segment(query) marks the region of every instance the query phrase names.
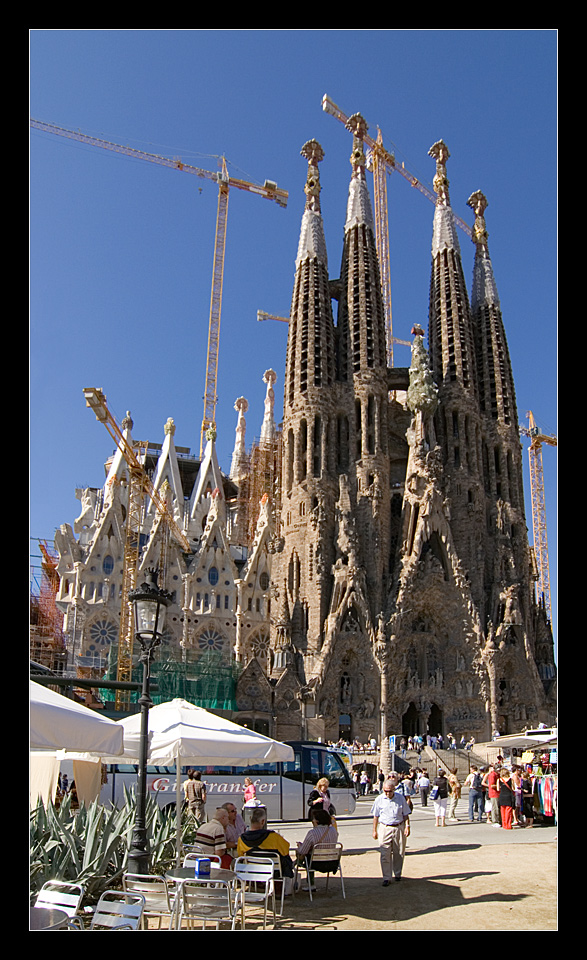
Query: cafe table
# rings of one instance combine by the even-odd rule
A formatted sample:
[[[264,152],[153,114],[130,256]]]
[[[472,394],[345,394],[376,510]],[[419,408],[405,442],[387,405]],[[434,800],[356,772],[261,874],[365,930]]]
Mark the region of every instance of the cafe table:
[[[232,870],[227,869],[220,867],[217,863],[212,861],[210,865],[210,877],[196,876],[195,867],[176,867],[165,872],[165,876],[167,880],[172,882],[176,885],[176,890],[171,918],[170,919],[169,929],[178,928],[180,912],[179,905],[181,894],[181,886],[187,881],[201,880],[210,881],[218,880],[227,881],[233,885],[238,882],[238,878]]]
[[[30,931],[44,931],[64,929],[67,925],[68,919],[68,914],[61,910],[55,908],[35,907],[30,907]]]

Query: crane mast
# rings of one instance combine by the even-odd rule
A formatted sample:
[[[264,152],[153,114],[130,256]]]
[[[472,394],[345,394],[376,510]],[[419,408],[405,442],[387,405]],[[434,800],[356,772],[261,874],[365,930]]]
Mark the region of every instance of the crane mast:
[[[41,131],[75,140],[96,147],[121,154],[138,160],[150,162],[216,182],[219,190],[210,306],[204,404],[200,441],[200,455],[202,457],[207,433],[210,428],[215,429],[215,412],[217,400],[217,383],[220,327],[229,190],[234,187],[276,202],[280,207],[287,207],[288,192],[278,187],[274,181],[266,180],[262,186],[237,178],[229,177],[225,157],[221,158],[221,170],[217,172],[207,170],[185,163],[178,158],[172,159],[108,141],[42,121],[30,119],[30,126]]]
[[[542,444],[557,447],[557,437],[543,434],[537,425],[533,414],[530,410],[527,414],[529,421],[529,428],[522,428],[522,434],[530,438],[529,457],[533,529],[534,551],[536,561],[539,595],[543,598],[545,610],[548,620],[551,621],[551,605],[548,548],[543,469]]]

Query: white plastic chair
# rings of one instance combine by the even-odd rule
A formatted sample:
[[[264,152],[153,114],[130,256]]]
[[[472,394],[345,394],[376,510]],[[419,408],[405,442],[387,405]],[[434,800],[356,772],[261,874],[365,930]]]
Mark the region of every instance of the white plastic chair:
[[[221,923],[231,923],[231,929],[235,929],[236,914],[234,908],[232,882],[227,880],[216,880],[212,881],[196,879],[182,882],[179,896],[179,912],[178,925],[181,930],[182,922],[185,918],[189,929],[193,920],[201,921],[204,930],[207,922],[212,921],[218,930]]]
[[[338,842],[334,844],[330,843],[316,844],[302,862],[296,865],[296,880],[299,867],[305,868],[307,876],[310,901],[312,901],[312,884],[310,874],[318,872],[326,873],[326,892],[328,888],[328,882],[330,874],[340,874],[343,899],[346,899],[341,861],[343,846]]]
[[[264,909],[263,929],[266,929],[268,903],[271,896],[274,927],[277,920],[275,897],[274,874],[274,863],[271,858],[253,857],[249,856],[236,859],[233,865],[234,873],[240,884],[240,888],[236,891],[235,906],[235,914],[240,908],[241,914],[241,928],[244,929],[245,919],[245,909],[247,904],[262,904]]]
[[[39,908],[58,909],[66,913],[69,918],[76,917],[84,892],[83,885],[57,880],[46,881],[40,891],[34,906]]]
[[[91,922],[90,930],[140,929],[143,913],[145,906],[145,898],[142,894],[110,890],[101,895]]]
[[[147,875],[127,873],[123,877],[123,888],[125,892],[142,894],[145,899],[145,905],[141,921],[141,929],[148,929],[146,919],[150,916],[159,918],[159,927],[160,929],[163,917],[171,917],[174,907],[173,903],[175,891],[171,890],[167,881],[164,877],[156,875]]]

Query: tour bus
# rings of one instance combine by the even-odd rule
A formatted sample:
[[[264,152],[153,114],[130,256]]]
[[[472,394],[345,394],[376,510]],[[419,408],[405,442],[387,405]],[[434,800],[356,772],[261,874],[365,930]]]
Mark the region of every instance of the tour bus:
[[[209,819],[214,809],[232,799],[241,811],[237,796],[244,794],[244,777],[249,777],[255,786],[257,799],[266,807],[268,820],[309,820],[308,796],[322,777],[328,778],[330,797],[338,816],[351,815],[355,809],[355,791],[344,755],[336,748],[318,742],[286,741],[294,750],[293,761],[251,765],[247,767],[189,765],[181,768],[182,785],[189,769],[199,770],[207,792],[206,811]],[[123,801],[123,784],[130,790],[136,785],[137,766],[125,764],[115,764],[107,766],[107,781],[102,787],[99,801],[119,806]],[[147,766],[147,788],[149,796],[154,796],[161,807],[176,807],[176,778],[175,767]]]

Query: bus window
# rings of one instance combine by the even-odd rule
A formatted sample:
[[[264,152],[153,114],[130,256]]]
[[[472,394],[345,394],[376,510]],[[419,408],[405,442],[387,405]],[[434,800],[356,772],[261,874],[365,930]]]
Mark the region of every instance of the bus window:
[[[235,771],[236,775],[248,776],[252,777],[262,775],[278,775],[278,765],[275,763],[265,763],[252,765],[245,768],[236,768]]]
[[[320,750],[306,747],[303,750],[305,782],[315,786],[322,775],[322,770],[320,761],[322,753]]]
[[[323,774],[329,781],[329,786],[345,788],[350,786],[348,773],[343,763],[338,755],[333,753],[325,752],[322,754],[323,762]]]
[[[294,756],[294,761],[282,762],[282,775],[291,780],[301,782],[302,776],[301,754],[299,751],[295,751]]]

